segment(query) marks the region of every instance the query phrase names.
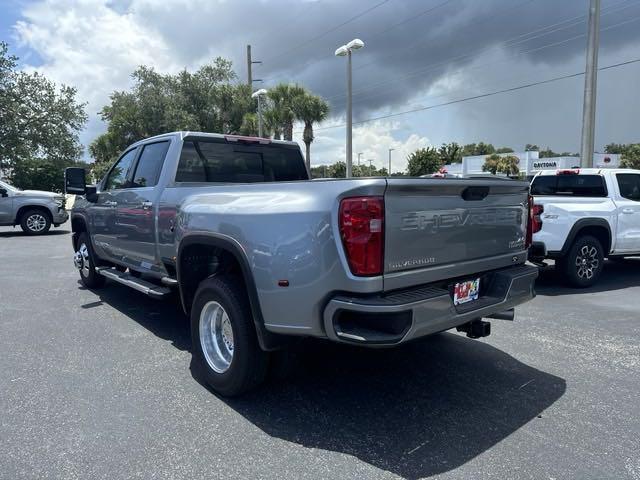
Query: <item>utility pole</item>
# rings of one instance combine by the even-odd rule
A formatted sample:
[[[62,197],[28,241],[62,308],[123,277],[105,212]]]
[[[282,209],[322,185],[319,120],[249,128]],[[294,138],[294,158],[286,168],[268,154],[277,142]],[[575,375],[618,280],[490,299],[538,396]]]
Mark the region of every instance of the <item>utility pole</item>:
[[[247,45],[246,49],[247,71],[247,83],[253,90],[253,83],[258,82],[262,82],[262,79],[254,79],[252,75],[252,66],[255,64],[261,64],[261,61],[252,61],[251,45]]]
[[[246,49],[247,69],[247,82],[250,88],[252,88],[253,83],[252,72],[252,64],[251,49],[251,45],[247,45]]]
[[[369,176],[373,176],[372,161],[374,160],[370,159],[368,160],[369,162]]]
[[[596,107],[598,56],[599,44],[600,0],[590,0],[589,15],[589,24],[585,76],[582,131],[581,146],[581,168],[588,168],[593,166],[595,126],[595,113]]]
[[[391,176],[391,152],[395,150],[392,148],[391,147],[388,151],[389,156],[388,160],[389,166],[388,172],[388,176]]]

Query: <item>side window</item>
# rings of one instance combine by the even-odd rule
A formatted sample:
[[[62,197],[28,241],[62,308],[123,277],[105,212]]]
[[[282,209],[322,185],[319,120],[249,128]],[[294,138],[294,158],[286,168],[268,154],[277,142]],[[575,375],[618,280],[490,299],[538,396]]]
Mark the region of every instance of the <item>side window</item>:
[[[110,172],[105,183],[104,190],[110,190],[126,188],[127,178],[135,157],[137,149],[132,149],[123,155],[114,166]]]
[[[135,173],[132,187],[151,187],[157,184],[164,161],[170,142],[165,141],[149,144],[144,146],[137,165]]]
[[[203,160],[196,150],[194,142],[186,141],[183,145],[175,180],[177,182],[206,182],[207,178]]]
[[[640,174],[617,174],[616,177],[618,184],[621,196],[624,198],[635,201],[640,201]]]
[[[557,188],[557,176],[543,175],[538,175],[534,180],[531,186],[531,194],[543,196],[544,195],[555,195]]]

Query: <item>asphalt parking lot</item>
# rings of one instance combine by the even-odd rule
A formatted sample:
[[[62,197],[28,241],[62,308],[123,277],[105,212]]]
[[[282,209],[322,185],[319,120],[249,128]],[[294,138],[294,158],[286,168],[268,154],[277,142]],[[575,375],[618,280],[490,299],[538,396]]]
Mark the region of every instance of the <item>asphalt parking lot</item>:
[[[311,343],[304,348],[291,379],[272,381],[258,391],[236,400],[220,399],[205,388],[192,369],[188,325],[176,303],[155,301],[115,283],[95,292],[84,289],[72,264],[69,231],[57,228],[45,237],[24,237],[19,229],[0,228],[0,479],[62,478],[69,479],[171,478],[425,478],[640,479],[640,259],[607,264],[601,283],[583,292],[563,288],[552,270],[543,274],[535,301],[518,309],[515,322],[492,321],[492,336],[474,341],[456,333],[445,333],[393,350],[373,351]]]

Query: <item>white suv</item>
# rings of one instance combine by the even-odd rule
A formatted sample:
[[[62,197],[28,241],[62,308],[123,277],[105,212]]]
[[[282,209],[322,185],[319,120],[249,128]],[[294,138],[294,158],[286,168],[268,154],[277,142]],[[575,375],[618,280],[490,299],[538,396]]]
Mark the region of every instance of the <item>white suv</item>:
[[[530,253],[530,259],[537,263],[547,258],[555,259],[557,268],[562,272],[570,285],[577,287],[588,287],[595,283],[602,271],[604,257],[619,258],[640,254],[640,170],[622,169],[571,169],[541,172],[532,179],[531,190],[534,204],[532,209],[534,228],[533,243]]]

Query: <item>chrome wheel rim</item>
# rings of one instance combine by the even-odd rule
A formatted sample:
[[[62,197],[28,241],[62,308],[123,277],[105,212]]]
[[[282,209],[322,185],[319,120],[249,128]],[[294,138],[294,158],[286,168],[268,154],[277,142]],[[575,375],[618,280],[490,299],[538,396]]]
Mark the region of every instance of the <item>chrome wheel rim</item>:
[[[234,347],[234,342],[233,331],[230,318],[221,304],[215,301],[209,301],[203,307],[200,315],[199,326],[199,334],[202,350],[206,360],[211,369],[218,373],[225,373],[229,368],[233,359]]]
[[[90,270],[90,264],[89,251],[85,243],[82,243],[79,248],[74,257],[74,262],[75,266],[79,269],[81,275],[86,278],[89,276]]]
[[[589,280],[593,278],[600,265],[597,248],[591,245],[583,245],[580,249],[576,258],[577,275],[582,279]]]
[[[41,214],[37,213],[31,215],[27,218],[26,223],[28,229],[33,232],[39,232],[43,230],[46,226],[46,218]]]

